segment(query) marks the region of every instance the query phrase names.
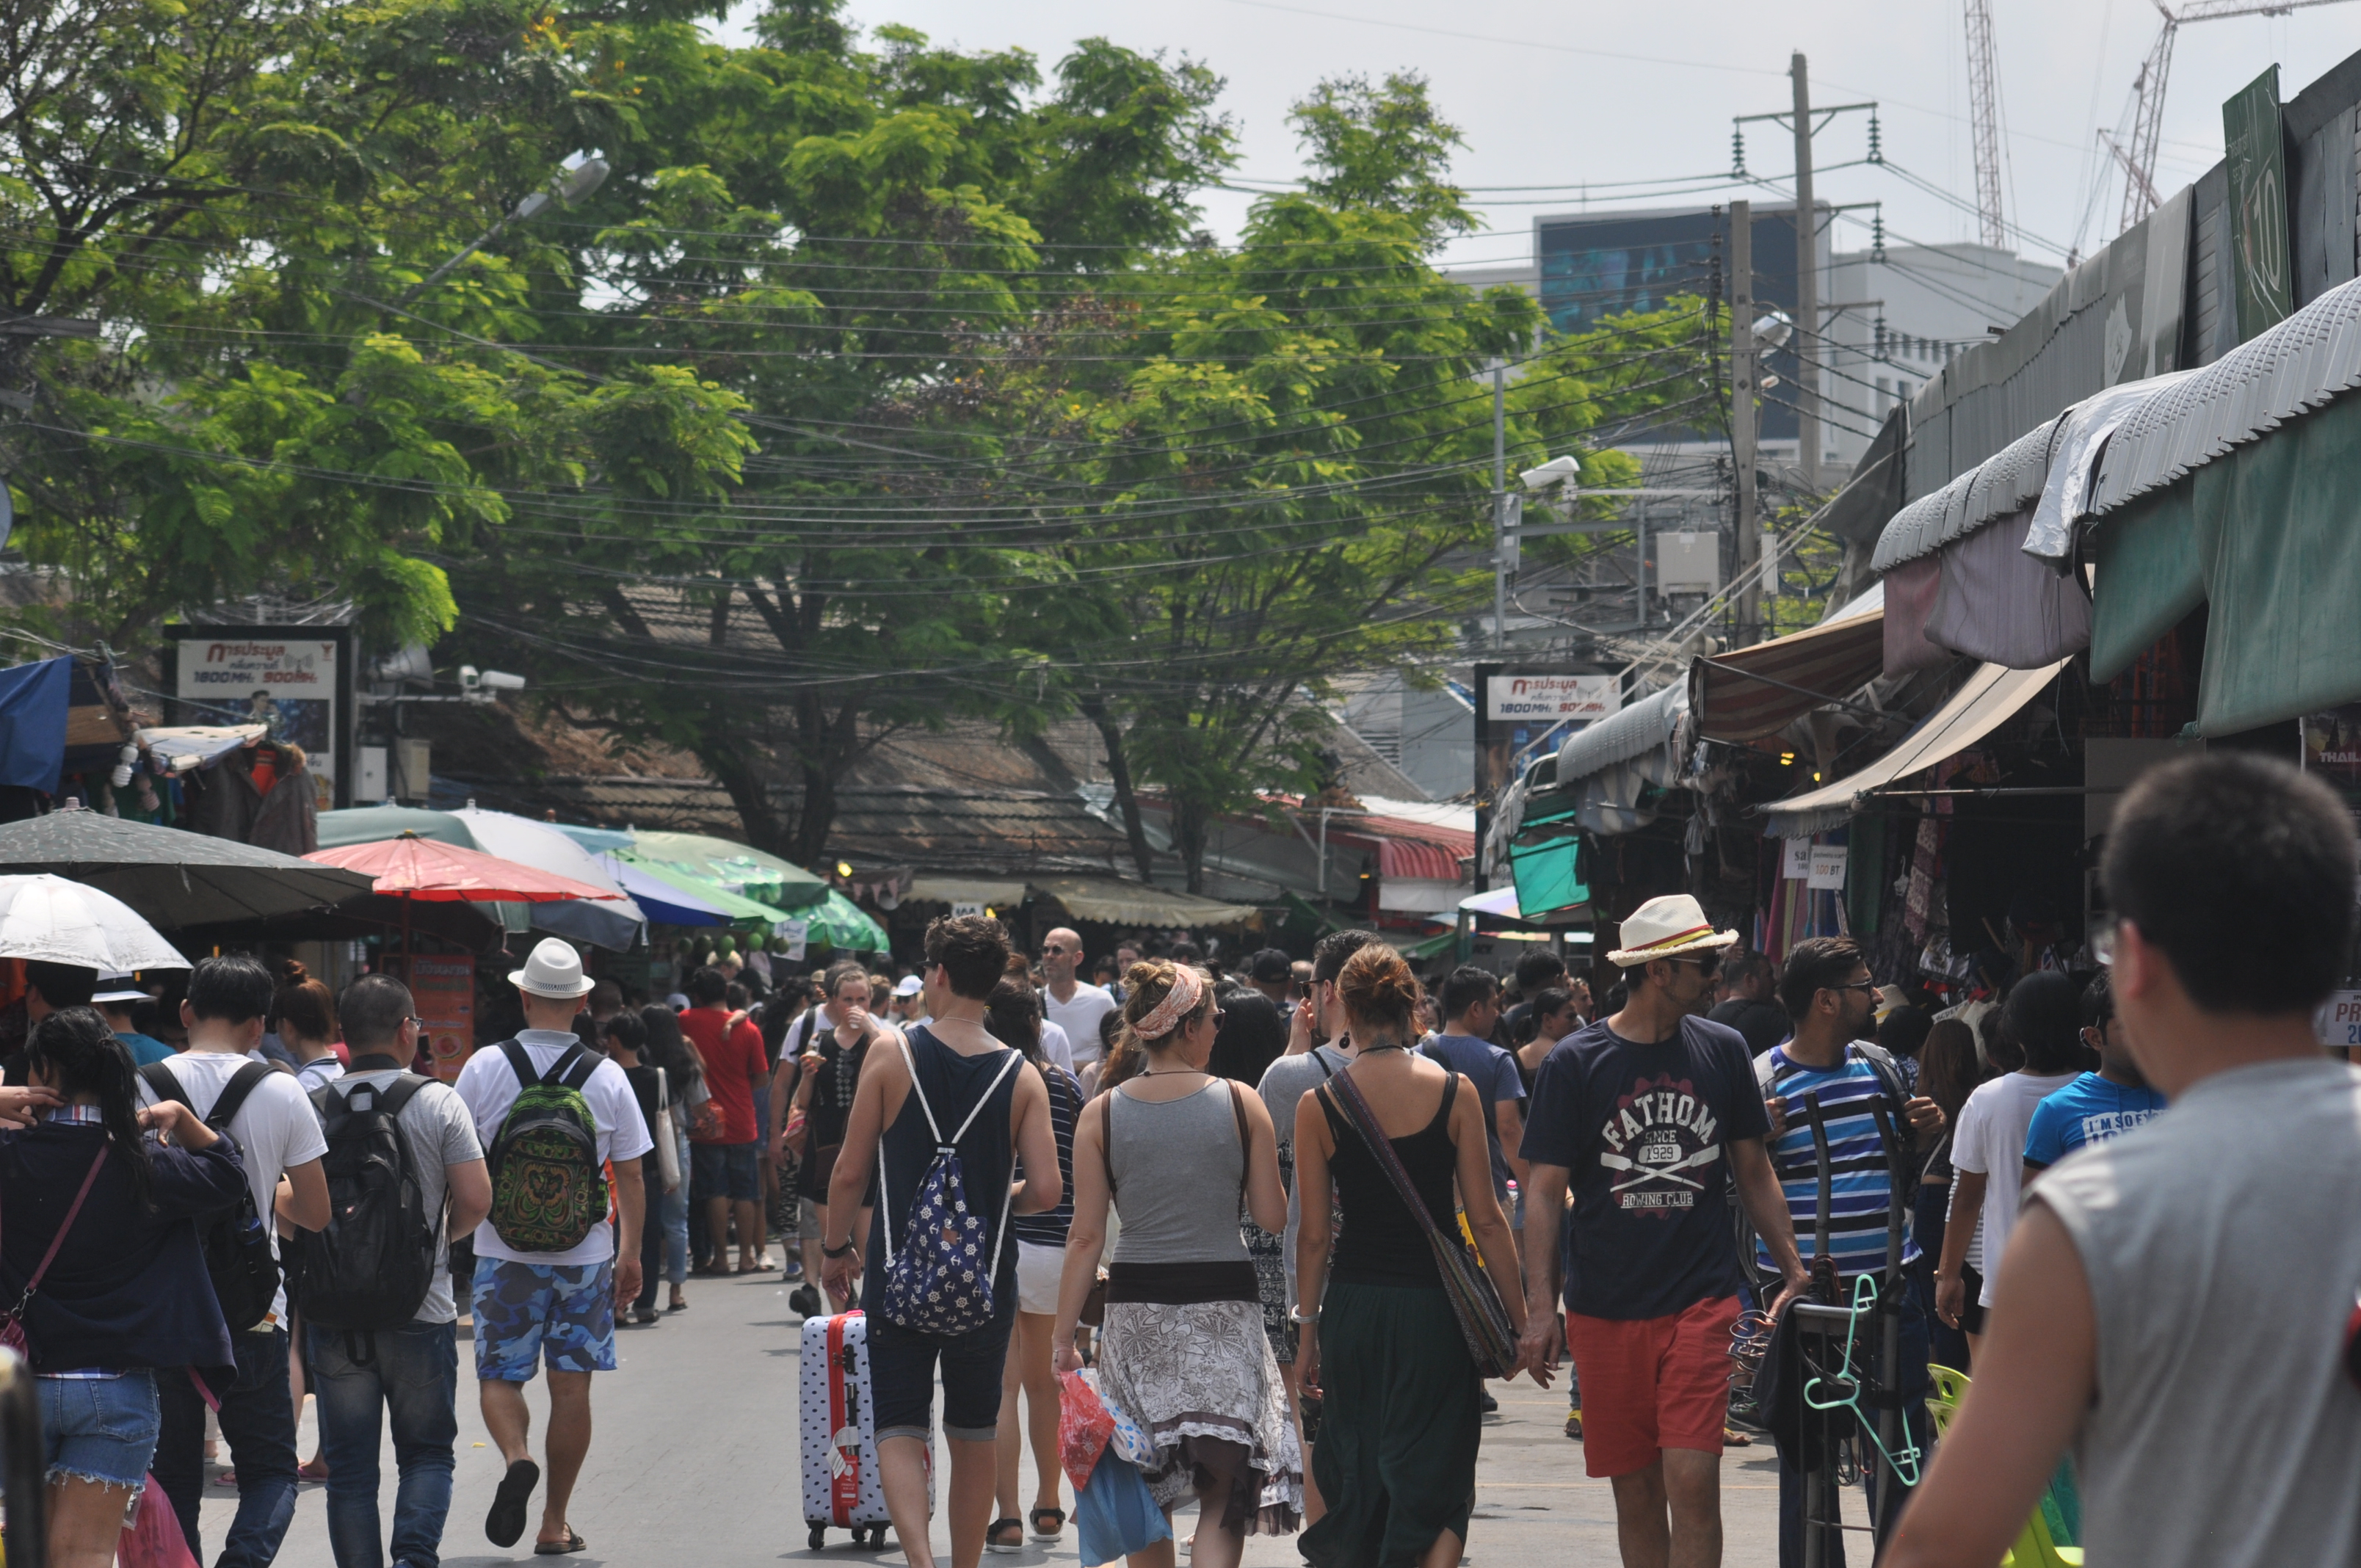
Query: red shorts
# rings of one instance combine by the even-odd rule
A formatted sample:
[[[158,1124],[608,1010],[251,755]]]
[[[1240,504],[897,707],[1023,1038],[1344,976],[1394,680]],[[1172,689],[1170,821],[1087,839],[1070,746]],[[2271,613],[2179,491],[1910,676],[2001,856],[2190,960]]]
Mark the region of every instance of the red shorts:
[[[1648,1468],[1667,1447],[1721,1453],[1729,1399],[1730,1348],[1740,1303],[1735,1296],[1699,1301],[1674,1315],[1649,1320],[1614,1321],[1566,1313],[1566,1341],[1580,1382],[1586,1471],[1594,1479],[1629,1475]]]

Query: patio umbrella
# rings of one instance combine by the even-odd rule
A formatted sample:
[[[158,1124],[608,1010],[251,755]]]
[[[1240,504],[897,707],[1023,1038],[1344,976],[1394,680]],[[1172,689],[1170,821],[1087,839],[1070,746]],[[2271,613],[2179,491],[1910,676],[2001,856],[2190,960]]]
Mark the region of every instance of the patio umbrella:
[[[775,907],[791,910],[819,902],[829,886],[823,879],[787,861],[741,843],[705,835],[664,831],[639,831],[634,834],[633,857],[642,862],[660,861],[678,865],[693,874]]]
[[[381,806],[348,808],[320,813],[317,818],[318,845],[323,850],[356,844],[393,839],[405,832],[472,850],[485,849],[456,814],[400,806]]]
[[[627,951],[644,939],[647,916],[631,894],[601,865],[599,860],[552,825],[509,813],[479,808],[472,805],[452,815],[474,836],[478,848],[502,859],[600,888],[611,896],[594,902],[554,901],[539,905],[533,912],[533,923],[544,930],[619,952]]]
[[[819,905],[799,912],[807,921],[807,941],[813,947],[863,952],[889,952],[891,944],[883,927],[843,894],[831,887]]]
[[[781,917],[779,912],[730,893],[675,866],[660,862],[643,863],[631,858],[628,850],[599,854],[598,861],[617,883],[630,893],[653,922],[686,927],[713,927],[762,923],[766,930]]]
[[[224,839],[132,821],[82,808],[70,808],[0,826],[0,872],[50,872],[106,893],[164,927],[181,927],[279,916],[338,905],[371,891],[370,877]]]
[[[0,957],[60,963],[115,973],[154,969],[190,969],[191,964],[144,919],[119,900],[101,891],[52,874],[0,875]]]
[[[405,910],[403,950],[409,949],[408,906],[411,901],[538,904],[567,899],[607,900],[620,896],[580,882],[406,831],[395,839],[316,850],[303,858],[317,864],[340,866],[374,876],[378,894],[402,899]]]

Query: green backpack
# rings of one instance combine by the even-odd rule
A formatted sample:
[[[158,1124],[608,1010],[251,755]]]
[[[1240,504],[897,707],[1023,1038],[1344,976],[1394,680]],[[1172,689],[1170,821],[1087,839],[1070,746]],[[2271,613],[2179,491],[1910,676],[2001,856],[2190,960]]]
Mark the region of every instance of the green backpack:
[[[516,1074],[521,1088],[493,1139],[488,1156],[492,1191],[489,1219],[500,1240],[520,1253],[563,1254],[582,1242],[609,1214],[609,1192],[598,1154],[596,1120],[581,1090],[599,1063],[575,1044],[557,1058],[546,1074],[536,1073],[525,1046],[512,1038],[499,1047]]]

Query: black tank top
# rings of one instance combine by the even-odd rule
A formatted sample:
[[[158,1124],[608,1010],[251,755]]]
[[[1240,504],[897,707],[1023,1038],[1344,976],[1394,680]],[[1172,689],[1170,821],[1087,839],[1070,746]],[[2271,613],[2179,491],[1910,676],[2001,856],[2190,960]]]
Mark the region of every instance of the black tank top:
[[[911,1059],[926,1105],[913,1091],[880,1139],[888,1189],[877,1209],[867,1247],[862,1306],[873,1316],[881,1309],[889,1238],[897,1246],[906,1233],[917,1186],[935,1158],[937,1144],[926,1113],[929,1108],[942,1137],[949,1140],[963,1121],[970,1125],[956,1141],[969,1202],[985,1222],[985,1256],[998,1243],[1005,1196],[1016,1165],[1009,1118],[1017,1073],[1001,1074],[1011,1051],[991,1051],[969,1058],[954,1051],[922,1026],[906,1032]],[[994,1285],[996,1302],[1015,1302],[1017,1248],[1002,1245]],[[891,1042],[880,1042],[876,1048],[894,1052]],[[989,1102],[979,1110],[978,1100],[989,1094]]]
[[[1441,1288],[1441,1278],[1424,1232],[1352,1122],[1342,1114],[1324,1083],[1316,1091],[1336,1149],[1330,1166],[1344,1219],[1333,1256],[1330,1277],[1343,1283]],[[1452,1073],[1433,1120],[1416,1134],[1388,1140],[1434,1223],[1447,1234],[1457,1230],[1454,1184],[1456,1154],[1448,1125],[1460,1076]]]

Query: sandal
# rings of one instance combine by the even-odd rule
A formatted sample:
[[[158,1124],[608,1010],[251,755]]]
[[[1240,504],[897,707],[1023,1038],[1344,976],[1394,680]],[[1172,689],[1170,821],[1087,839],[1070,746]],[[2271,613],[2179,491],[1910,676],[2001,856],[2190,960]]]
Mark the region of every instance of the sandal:
[[[1062,1509],[1054,1507],[1043,1506],[1030,1509],[1030,1528],[1033,1539],[1037,1543],[1050,1544],[1058,1541],[1068,1516]],[[1045,1530],[1039,1522],[1045,1515],[1053,1522]]]
[[[1023,1520],[1011,1517],[994,1520],[987,1530],[986,1551],[997,1554],[1014,1554],[1023,1551],[1026,1527]],[[1004,1531],[1014,1531],[1016,1537],[1016,1541],[1004,1541],[1000,1539]]]
[[[584,1551],[586,1547],[585,1540],[569,1526],[566,1538],[557,1541],[537,1541],[533,1549],[536,1555],[566,1554]]]

